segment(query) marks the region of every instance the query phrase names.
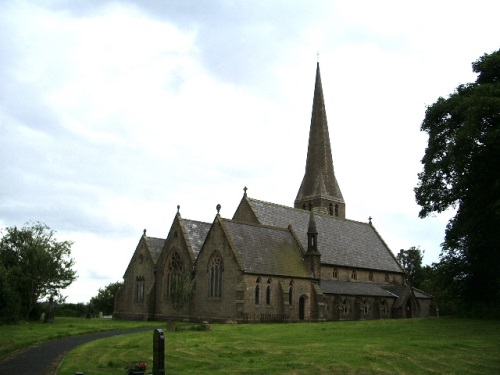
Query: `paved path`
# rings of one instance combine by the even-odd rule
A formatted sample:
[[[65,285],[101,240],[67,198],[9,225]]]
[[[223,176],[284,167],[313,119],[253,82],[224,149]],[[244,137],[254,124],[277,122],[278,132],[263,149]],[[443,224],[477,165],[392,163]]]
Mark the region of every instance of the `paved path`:
[[[43,343],[29,348],[9,358],[0,364],[0,375],[49,375],[53,375],[67,352],[82,344],[99,339],[118,335],[142,332],[151,330],[153,332],[155,328],[149,327],[136,329],[102,332],[64,338]]]

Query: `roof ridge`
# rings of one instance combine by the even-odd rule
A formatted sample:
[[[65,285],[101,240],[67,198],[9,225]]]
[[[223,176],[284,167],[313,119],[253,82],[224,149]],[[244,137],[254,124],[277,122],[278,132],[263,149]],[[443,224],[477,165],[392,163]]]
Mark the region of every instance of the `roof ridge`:
[[[310,211],[306,209],[298,208],[293,207],[282,204],[266,201],[254,198],[248,197],[246,198],[250,201],[254,201],[270,205],[284,208],[296,211],[301,211],[309,213]],[[356,223],[367,225],[371,225],[367,222],[363,222],[358,220],[348,219],[343,219],[325,213],[314,211],[315,215],[327,218],[334,219]]]
[[[282,231],[289,231],[288,227],[284,227],[268,225],[257,223],[251,223],[243,221],[236,220],[224,218],[221,218],[223,221],[231,223],[245,225],[270,229],[274,229]]]

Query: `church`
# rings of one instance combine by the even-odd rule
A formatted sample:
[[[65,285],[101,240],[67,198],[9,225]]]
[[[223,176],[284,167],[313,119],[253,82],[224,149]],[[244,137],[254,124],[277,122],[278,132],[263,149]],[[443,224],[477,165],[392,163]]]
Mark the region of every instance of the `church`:
[[[437,312],[437,306],[432,296],[407,284],[404,270],[371,222],[362,222],[346,219],[346,204],[335,176],[319,64],[317,66],[305,173],[292,208],[248,197],[246,188],[232,219],[220,217],[220,205],[212,223],[183,218],[178,208],[166,238],[149,237],[144,230],[124,275],[124,283],[115,297],[114,319],[134,320],[179,320],[221,322],[289,322],[405,318],[435,316]]]

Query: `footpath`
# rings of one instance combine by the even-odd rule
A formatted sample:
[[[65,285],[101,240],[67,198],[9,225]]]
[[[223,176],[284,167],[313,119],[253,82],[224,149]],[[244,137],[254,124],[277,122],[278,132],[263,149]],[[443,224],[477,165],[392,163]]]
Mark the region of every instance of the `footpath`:
[[[0,375],[31,375],[35,374],[40,375],[54,375],[57,369],[67,352],[82,344],[103,338],[119,335],[150,331],[154,331],[153,327],[146,327],[137,329],[112,331],[102,332],[77,336],[73,336],[42,343],[19,352],[0,363]]]

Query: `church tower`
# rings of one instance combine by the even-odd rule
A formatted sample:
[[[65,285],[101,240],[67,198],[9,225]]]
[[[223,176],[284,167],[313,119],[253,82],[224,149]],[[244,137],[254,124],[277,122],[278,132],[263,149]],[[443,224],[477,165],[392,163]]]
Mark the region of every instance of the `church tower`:
[[[345,203],[337,181],[334,172],[330,141],[319,66],[319,62],[317,65],[315,85],[308,149],[305,172],[301,185],[294,203],[294,207],[304,209],[312,210],[340,218],[345,219]]]

